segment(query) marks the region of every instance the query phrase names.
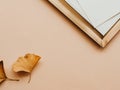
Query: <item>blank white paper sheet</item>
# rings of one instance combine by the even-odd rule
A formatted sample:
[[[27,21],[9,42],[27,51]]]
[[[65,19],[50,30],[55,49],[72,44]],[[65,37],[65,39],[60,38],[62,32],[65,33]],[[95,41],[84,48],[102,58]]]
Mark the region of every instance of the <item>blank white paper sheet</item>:
[[[103,35],[105,35],[112,27],[119,19],[120,17],[120,7],[119,3],[120,5],[120,0],[64,0],[73,8],[82,16],[95,28],[96,28],[98,32],[99,32]]]

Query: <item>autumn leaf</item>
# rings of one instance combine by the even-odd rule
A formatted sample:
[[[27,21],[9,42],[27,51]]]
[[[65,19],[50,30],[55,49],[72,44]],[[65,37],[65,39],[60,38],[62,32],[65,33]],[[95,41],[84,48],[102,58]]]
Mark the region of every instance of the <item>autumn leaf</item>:
[[[1,83],[7,79],[11,81],[19,81],[19,79],[12,79],[7,77],[5,72],[4,67],[3,61],[0,61],[0,83]]]
[[[7,77],[4,70],[3,61],[0,61],[0,83],[1,83],[7,79]]]
[[[13,64],[12,68],[14,72],[25,72],[30,74],[30,76],[28,82],[29,83],[31,79],[31,73],[33,69],[41,58],[40,56],[33,54],[27,54],[23,57],[19,57],[17,61]]]
[[[33,69],[40,59],[41,57],[37,55],[33,54],[27,54],[23,57],[19,57],[17,61],[13,64],[13,68],[12,66],[14,72],[25,72],[30,73]]]

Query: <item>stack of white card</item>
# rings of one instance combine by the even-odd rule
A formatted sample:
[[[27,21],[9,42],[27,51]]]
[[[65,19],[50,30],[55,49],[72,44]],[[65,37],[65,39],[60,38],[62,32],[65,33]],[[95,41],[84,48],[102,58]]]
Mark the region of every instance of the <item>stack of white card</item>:
[[[64,0],[74,9],[84,18],[99,32],[104,36],[116,23],[120,18],[120,0]]]

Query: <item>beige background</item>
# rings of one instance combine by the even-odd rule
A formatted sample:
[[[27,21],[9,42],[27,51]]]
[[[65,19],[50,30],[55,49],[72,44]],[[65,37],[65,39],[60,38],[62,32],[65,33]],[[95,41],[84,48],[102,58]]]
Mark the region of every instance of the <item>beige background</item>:
[[[5,69],[8,76],[11,77],[20,78],[19,82],[6,81],[0,85],[0,90],[56,90],[120,90],[120,44],[119,32],[116,37],[109,43],[105,49],[101,48],[95,43],[85,34],[65,17],[46,0],[0,0],[0,55],[0,59],[4,61]],[[20,56],[22,56],[27,53],[34,53],[40,55],[42,59],[32,73],[32,81],[28,84],[27,82],[29,77],[26,75],[18,75],[12,72],[11,66],[16,60]]]

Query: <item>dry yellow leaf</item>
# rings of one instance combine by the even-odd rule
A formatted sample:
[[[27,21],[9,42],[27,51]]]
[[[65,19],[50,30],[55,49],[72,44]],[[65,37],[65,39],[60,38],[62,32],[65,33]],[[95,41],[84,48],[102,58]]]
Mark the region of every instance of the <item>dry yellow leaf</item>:
[[[37,55],[33,54],[27,54],[23,57],[19,57],[17,61],[14,63],[12,68],[14,72],[25,72],[30,73],[33,69],[40,59],[41,57]]]
[[[7,80],[14,81],[19,81],[19,79],[15,79],[9,78],[7,77],[5,72],[4,67],[3,61],[0,61],[0,83],[1,83],[7,79]]]
[[[7,79],[6,75],[4,70],[3,61],[0,61],[0,83],[1,83]]]

